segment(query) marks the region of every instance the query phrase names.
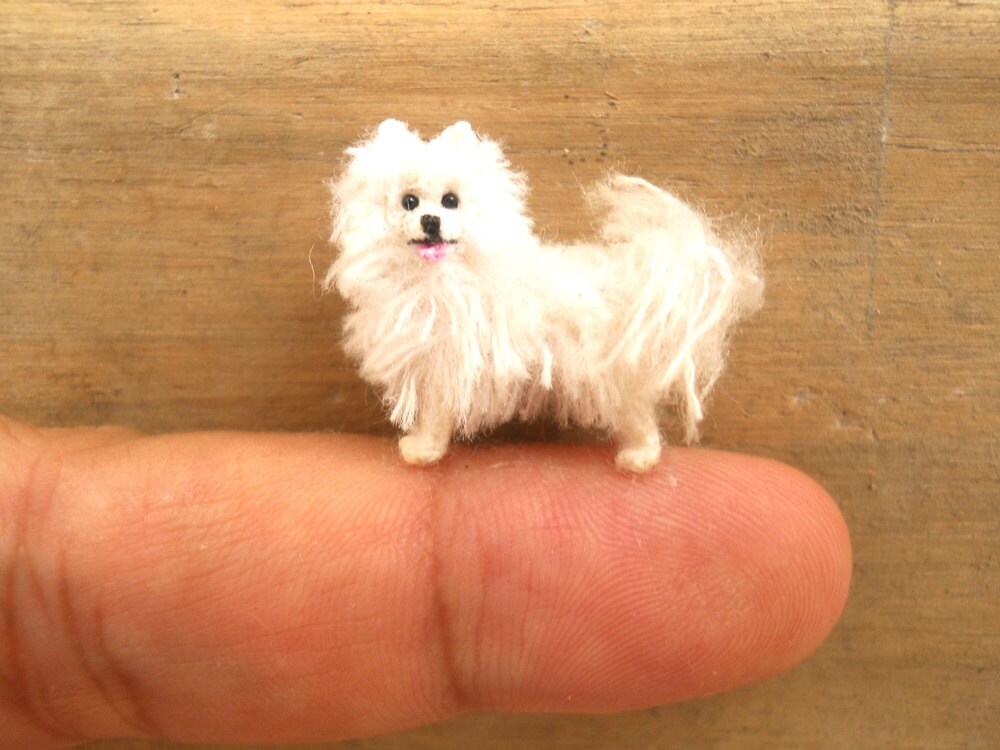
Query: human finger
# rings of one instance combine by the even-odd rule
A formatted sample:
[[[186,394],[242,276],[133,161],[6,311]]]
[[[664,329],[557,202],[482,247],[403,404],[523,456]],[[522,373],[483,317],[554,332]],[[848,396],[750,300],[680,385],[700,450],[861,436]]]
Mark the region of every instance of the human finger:
[[[386,441],[348,436],[212,434],[142,437],[106,431],[48,432],[9,423],[0,434],[0,509],[4,676],[0,692],[0,715],[24,746],[59,745],[123,734],[209,742],[294,742],[360,736],[434,721],[467,709],[609,711],[653,705],[723,690],[782,671],[808,654],[830,630],[844,604],[850,573],[849,543],[842,518],[825,492],[798,472],[771,461],[708,451],[670,450],[661,468],[641,478],[616,473],[601,448],[527,445],[460,447],[437,468],[403,467]]]

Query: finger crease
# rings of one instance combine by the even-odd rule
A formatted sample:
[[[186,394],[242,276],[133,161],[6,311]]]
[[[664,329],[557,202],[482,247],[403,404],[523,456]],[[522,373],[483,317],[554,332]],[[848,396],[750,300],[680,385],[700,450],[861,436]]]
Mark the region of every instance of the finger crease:
[[[431,604],[439,645],[440,659],[444,675],[446,687],[444,695],[447,707],[455,714],[468,709],[471,704],[457,661],[454,617],[449,601],[449,590],[444,579],[444,567],[442,559],[440,531],[441,523],[441,512],[443,499],[438,478],[434,477],[429,484],[427,505],[429,520],[430,569],[431,591],[432,600]]]

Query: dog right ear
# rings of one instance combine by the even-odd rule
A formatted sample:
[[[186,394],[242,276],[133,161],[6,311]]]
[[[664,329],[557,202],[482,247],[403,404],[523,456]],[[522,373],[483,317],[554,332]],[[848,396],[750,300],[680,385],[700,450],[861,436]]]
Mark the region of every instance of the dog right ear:
[[[390,118],[385,120],[378,125],[375,136],[377,138],[396,138],[407,135],[413,135],[405,123],[399,120]]]
[[[404,122],[394,119],[388,119],[380,123],[371,139],[371,144],[386,145],[392,147],[412,148],[414,145],[422,142],[419,135],[408,127]]]
[[[368,150],[374,148],[379,151],[385,152],[388,148],[389,152],[402,151],[422,142],[419,135],[413,131],[402,121],[395,119],[386,119],[378,125],[374,132],[366,140],[347,149],[346,153],[352,157],[356,157]]]

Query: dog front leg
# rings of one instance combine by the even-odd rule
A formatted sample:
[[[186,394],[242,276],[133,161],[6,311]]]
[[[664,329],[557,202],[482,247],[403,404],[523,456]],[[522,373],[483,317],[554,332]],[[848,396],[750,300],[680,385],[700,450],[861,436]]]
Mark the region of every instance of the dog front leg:
[[[405,462],[412,465],[428,465],[438,462],[446,453],[451,439],[453,421],[450,414],[431,408],[420,409],[415,427],[399,440],[399,450]]]

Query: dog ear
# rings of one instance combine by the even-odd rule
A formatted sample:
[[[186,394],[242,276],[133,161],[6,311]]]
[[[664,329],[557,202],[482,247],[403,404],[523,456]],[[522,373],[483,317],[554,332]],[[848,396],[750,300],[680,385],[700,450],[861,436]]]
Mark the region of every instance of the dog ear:
[[[388,149],[392,151],[400,151],[413,146],[422,142],[418,134],[408,128],[404,122],[396,119],[386,119],[378,125],[374,132],[365,140],[346,149],[346,154],[353,159],[373,150],[384,151]]]
[[[479,140],[472,128],[471,124],[466,121],[459,121],[444,129],[435,139],[435,140],[455,146],[479,143]]]
[[[390,119],[383,120],[375,130],[368,138],[347,148],[345,153],[351,163],[355,163],[367,154],[376,153],[397,153],[423,142],[417,134],[408,128],[405,122]]]
[[[386,138],[399,138],[414,134],[409,129],[405,123],[399,120],[390,118],[385,120],[379,124],[376,130],[375,137],[379,139]]]

